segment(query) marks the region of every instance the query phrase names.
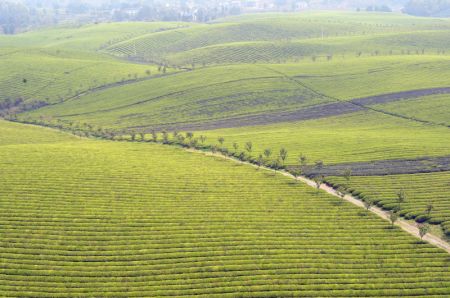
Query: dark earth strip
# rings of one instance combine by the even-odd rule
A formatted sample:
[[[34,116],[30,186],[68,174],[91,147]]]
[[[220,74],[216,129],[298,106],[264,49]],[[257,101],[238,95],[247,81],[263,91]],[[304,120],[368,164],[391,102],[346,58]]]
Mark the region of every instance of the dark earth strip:
[[[279,112],[235,117],[206,122],[194,123],[172,123],[150,126],[149,129],[162,130],[182,130],[186,131],[190,130],[194,131],[199,130],[211,130],[223,128],[229,128],[272,124],[284,122],[288,122],[308,120],[340,115],[366,110],[366,106],[382,104],[407,99],[417,98],[425,96],[440,94],[446,94],[450,93],[450,87],[445,87],[441,88],[436,88],[406,91],[367,97],[354,99],[349,101],[344,101],[310,107],[288,112]],[[129,127],[132,128],[143,128],[141,127]]]
[[[152,126],[151,129],[160,130],[181,130],[185,131],[192,130],[211,130],[223,128],[228,128],[250,126],[265,125],[284,122],[288,122],[314,119],[349,113],[365,110],[361,107],[347,102],[340,102],[336,103],[315,106],[289,112],[280,112],[245,116],[229,118],[206,122],[196,123],[174,123]]]
[[[343,176],[346,170],[351,169],[351,176],[376,176],[404,174],[431,173],[445,171],[450,171],[450,154],[449,156],[437,157],[423,157],[415,159],[401,160],[402,159],[392,160],[386,160],[365,162],[345,163],[330,165],[325,165],[320,169],[313,167],[307,167],[304,169],[305,175],[310,176],[324,175],[325,176]],[[287,168],[292,171],[297,170],[299,166],[291,166]]]
[[[437,88],[417,90],[406,91],[381,95],[374,96],[356,99],[351,100],[352,103],[363,105],[369,105],[382,104],[404,99],[410,99],[439,94],[446,94],[450,93],[450,87],[446,87],[442,88]]]

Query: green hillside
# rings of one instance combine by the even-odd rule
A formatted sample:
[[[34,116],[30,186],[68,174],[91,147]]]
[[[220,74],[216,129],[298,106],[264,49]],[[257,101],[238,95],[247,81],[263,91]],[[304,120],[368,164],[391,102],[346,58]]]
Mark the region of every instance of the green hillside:
[[[406,57],[380,57],[339,59],[319,62],[305,61],[297,63],[271,65],[261,64],[222,66],[202,68],[191,71],[98,91],[78,98],[44,108],[23,116],[24,118],[46,116],[59,118],[72,122],[87,122],[99,126],[120,129],[181,129],[189,124],[198,124],[201,128],[208,128],[211,121],[231,119],[235,117],[246,117],[301,110],[312,106],[323,105],[338,101],[395,92],[450,86],[450,59],[445,57],[427,56],[410,56]],[[239,124],[232,121],[231,126]]]
[[[450,282],[447,253],[417,240],[397,229],[389,229],[389,224],[350,205],[300,184],[293,184],[286,178],[256,171],[252,168],[218,160],[158,145],[81,140],[75,141],[56,132],[1,122],[2,130],[12,129],[22,137],[0,143],[2,177],[0,181],[1,223],[0,252],[2,262],[0,286],[1,295],[27,297],[109,297],[180,296],[204,295],[210,297],[265,296],[289,297],[294,296],[444,296],[449,294]],[[35,135],[34,142],[30,142],[26,135]]]
[[[252,155],[257,156],[267,148],[271,148],[274,153],[273,159],[277,157],[278,150],[285,147],[289,153],[287,164],[298,164],[298,158],[300,154],[307,156],[310,164],[320,159],[326,164],[378,160],[416,158],[422,156],[443,156],[449,153],[450,132],[448,128],[423,124],[374,112],[362,112],[347,115],[293,123],[285,123],[272,125],[241,128],[235,128],[198,132],[208,137],[208,141],[216,145],[218,137],[225,137],[227,148],[232,149],[232,143],[237,142],[243,150],[246,142],[252,141],[254,147]]]
[[[105,23],[42,29],[0,38],[0,121],[0,296],[11,297],[450,297],[450,257],[427,236],[423,242],[363,209],[280,174],[248,165],[244,161],[300,174],[336,187],[343,186],[370,209],[370,202],[403,217],[401,223],[427,223],[420,227],[445,241],[450,233],[449,177],[450,164],[450,19],[410,17],[395,13],[319,12],[251,14],[225,18],[206,23],[158,22]],[[402,189],[407,199],[398,203],[397,194]]]
[[[436,53],[448,49],[448,33],[450,21],[435,19],[426,19],[393,14],[341,14],[321,12],[297,14],[273,14],[253,15],[221,20],[209,25],[198,26],[142,35],[113,45],[105,50],[110,53],[122,57],[132,57],[145,61],[164,61],[177,65],[270,62],[299,59],[303,57],[336,55],[345,53],[353,55],[394,54],[406,54],[428,52]]]
[[[20,48],[15,51],[10,51],[0,56],[0,90],[0,102],[21,100],[28,102],[42,101],[48,103],[60,102],[76,95],[97,87],[117,82],[149,77],[160,73],[157,66],[133,64],[127,63],[96,54],[85,54],[72,51],[67,51],[43,49],[24,49]]]
[[[182,23],[160,22],[130,22],[128,23],[108,23],[92,24],[80,26],[63,26],[28,32],[12,36],[4,35],[0,35],[0,43],[6,47],[35,47],[54,48],[75,49],[79,51],[95,51],[125,40],[150,33],[157,32],[190,26],[190,24]]]

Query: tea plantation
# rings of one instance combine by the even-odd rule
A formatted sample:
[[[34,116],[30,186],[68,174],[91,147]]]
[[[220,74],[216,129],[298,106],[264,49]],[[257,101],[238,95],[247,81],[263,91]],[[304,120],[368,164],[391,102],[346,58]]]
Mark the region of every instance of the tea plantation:
[[[234,16],[203,23],[167,22],[131,22],[57,26],[0,38],[0,297],[430,297],[450,297],[450,256],[426,237],[422,241],[370,212],[374,203],[402,224],[409,222],[447,242],[450,234],[450,42],[450,23],[449,19],[412,17],[397,13],[311,12],[294,13],[266,13]],[[243,164],[243,160],[313,178],[365,202],[366,210],[275,172]]]
[[[60,133],[17,124],[0,122],[1,131],[17,132],[1,139],[0,222],[0,292],[5,296],[36,297],[120,297],[165,296],[252,297],[331,296],[335,297],[390,296],[445,296],[450,294],[449,258],[447,253],[422,242],[399,230],[389,228],[389,224],[346,203],[286,178],[232,163],[159,145],[84,140]]]

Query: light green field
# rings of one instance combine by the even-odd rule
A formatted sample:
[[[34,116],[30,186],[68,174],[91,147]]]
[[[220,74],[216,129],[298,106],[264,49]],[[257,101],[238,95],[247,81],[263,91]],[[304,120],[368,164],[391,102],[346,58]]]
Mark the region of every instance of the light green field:
[[[149,33],[162,31],[190,26],[190,24],[182,23],[160,22],[128,22],[126,23],[114,23],[92,24],[81,26],[64,26],[28,32],[12,36],[0,35],[0,42],[3,47],[40,47],[47,48],[70,49],[84,52],[85,51],[92,52],[119,42],[141,35],[145,35]]]
[[[364,196],[372,200],[382,207],[389,209],[399,206],[397,196],[397,192],[403,189],[406,194],[406,198],[405,202],[400,204],[400,213],[409,219],[416,219],[420,221],[428,220],[432,223],[441,225],[446,233],[450,236],[450,201],[448,200],[450,193],[450,172],[437,173],[406,175],[375,176],[369,177],[362,177],[356,176],[351,178],[348,184],[342,177],[330,177],[326,179],[337,184],[347,184],[348,187],[362,192]],[[426,210],[428,205],[432,204],[433,208],[429,214]]]
[[[237,141],[243,151],[245,143],[251,141],[254,147],[253,156],[256,157],[267,148],[271,148],[274,153],[273,158],[277,158],[278,151],[282,148],[286,148],[289,153],[287,164],[298,165],[298,158],[300,154],[307,156],[310,164],[320,159],[326,164],[377,160],[414,158],[422,156],[441,156],[449,154],[450,131],[444,127],[428,125],[390,116],[375,112],[361,112],[341,116],[293,123],[285,123],[273,125],[215,130],[211,131],[197,132],[197,136],[202,134],[208,137],[208,142],[216,144],[218,137],[225,137],[225,147],[232,150],[232,144]]]
[[[328,12],[312,12],[297,14],[274,14],[250,15],[216,21],[212,24],[148,34],[115,44],[105,49],[110,53],[124,57],[132,56],[143,60],[156,61],[167,61],[178,65],[234,63],[263,62],[291,59],[297,59],[304,56],[362,52],[372,54],[376,51],[385,53],[394,51],[398,54],[406,54],[424,49],[431,51],[445,51],[448,47],[447,39],[450,21],[442,19],[424,19],[395,14],[370,14],[364,13],[356,14]],[[430,31],[424,34],[419,31]]]
[[[23,117],[43,115],[60,118],[74,122],[88,122],[100,126],[118,129],[166,125],[207,122],[211,120],[283,111],[288,111],[333,101],[328,96],[344,100],[361,97],[408,90],[450,86],[450,59],[443,57],[427,56],[377,57],[344,59],[316,62],[307,61],[289,64],[268,65],[264,64],[221,66],[203,68],[170,76],[108,89],[60,104],[41,109]]]
[[[61,105],[55,105],[29,115],[46,115],[74,121],[82,121],[104,126],[122,128],[160,124],[205,121],[213,119],[220,119],[232,116],[257,114],[261,112],[287,110],[331,101],[293,82],[285,79],[279,74],[258,66],[232,66],[213,68],[208,68],[115,88],[95,93],[73,100]]]
[[[389,224],[346,203],[300,184],[294,184],[287,178],[257,171],[253,168],[157,145],[83,140],[74,141],[72,137],[56,132],[1,122],[0,128],[16,133],[0,141],[0,168],[2,175],[0,182],[0,261],[0,291],[4,296],[61,297],[100,297],[186,296],[201,295],[211,297],[374,296],[445,296],[450,294],[449,262],[447,253],[417,240],[398,229],[389,229]],[[34,137],[34,143],[30,142],[29,135]]]
[[[193,62],[198,65],[211,64],[248,63],[265,62],[280,63],[280,62],[317,59],[326,60],[339,58],[343,56],[356,57],[379,56],[436,54],[444,52],[450,47],[450,31],[424,31],[411,33],[395,33],[370,35],[321,38],[316,38],[304,40],[284,41],[271,40],[267,41],[239,42],[220,44],[197,48],[168,55],[166,59],[177,65],[188,65]]]
[[[42,101],[53,103],[61,101],[96,87],[113,83],[140,78],[148,77],[159,74],[157,67],[150,65],[143,65],[127,63],[98,54],[84,54],[73,51],[26,49],[21,48],[16,51],[12,51],[0,56],[0,90],[0,101],[22,99],[27,102]]]
[[[450,95],[446,94],[444,95],[439,95],[427,96],[416,99],[404,100],[403,101],[380,105],[373,105],[374,108],[404,116],[410,118],[416,119],[433,123],[450,126]]]

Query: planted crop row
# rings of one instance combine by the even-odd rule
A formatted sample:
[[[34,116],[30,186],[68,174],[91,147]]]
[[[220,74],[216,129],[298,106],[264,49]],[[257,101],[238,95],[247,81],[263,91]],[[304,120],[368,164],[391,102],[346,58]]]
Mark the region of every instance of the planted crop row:
[[[5,261],[0,269],[0,291],[6,296],[37,297],[94,297],[193,296],[319,296],[424,296],[449,294],[450,280],[448,258],[445,252],[417,240],[398,229],[390,229],[387,223],[348,204],[285,178],[213,158],[185,152],[180,149],[145,143],[124,143],[79,139],[57,132],[23,125],[0,122],[3,131],[11,131],[1,140],[0,181],[0,233],[0,259]]]
[[[370,199],[378,205],[386,209],[390,209],[399,208],[399,214],[408,219],[414,219],[419,222],[423,222],[427,221],[434,224],[441,224],[447,234],[450,235],[450,203],[448,199],[450,192],[450,172],[437,173],[406,175],[377,176],[363,177],[352,177],[348,184],[343,177],[333,177],[327,178],[331,183],[340,184],[346,184],[348,188],[358,193],[359,197]],[[403,202],[399,202],[398,193],[404,191],[406,197]]]

